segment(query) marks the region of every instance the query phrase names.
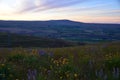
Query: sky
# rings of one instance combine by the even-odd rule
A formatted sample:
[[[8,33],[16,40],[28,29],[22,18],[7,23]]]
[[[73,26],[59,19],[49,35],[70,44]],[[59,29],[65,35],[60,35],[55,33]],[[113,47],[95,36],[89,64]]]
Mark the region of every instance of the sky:
[[[120,0],[0,0],[0,20],[53,20],[66,19],[83,22],[92,23],[120,23]]]

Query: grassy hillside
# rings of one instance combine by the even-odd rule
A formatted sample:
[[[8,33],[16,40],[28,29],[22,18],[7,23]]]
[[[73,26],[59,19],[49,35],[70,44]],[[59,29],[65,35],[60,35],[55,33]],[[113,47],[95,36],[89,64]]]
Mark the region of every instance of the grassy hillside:
[[[72,42],[59,39],[54,39],[39,37],[24,35],[15,34],[7,33],[0,33],[0,47],[62,47],[73,46],[80,45],[80,43]]]
[[[120,42],[114,42],[110,43],[105,43],[89,45],[72,47],[60,48],[1,48],[0,51],[0,80],[120,80]]]

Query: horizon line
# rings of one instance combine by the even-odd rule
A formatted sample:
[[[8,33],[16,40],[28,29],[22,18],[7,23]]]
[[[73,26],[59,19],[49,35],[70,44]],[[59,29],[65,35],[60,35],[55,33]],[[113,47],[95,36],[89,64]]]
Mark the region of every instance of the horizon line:
[[[87,22],[75,20],[67,19],[54,19],[42,20],[1,20],[0,18],[0,21],[19,21],[17,22],[21,21],[28,22],[34,21],[33,22],[37,21],[35,22],[44,21],[62,21],[63,20],[76,22],[82,23],[95,24],[120,24],[120,21],[119,23],[115,22],[117,23],[107,22]]]

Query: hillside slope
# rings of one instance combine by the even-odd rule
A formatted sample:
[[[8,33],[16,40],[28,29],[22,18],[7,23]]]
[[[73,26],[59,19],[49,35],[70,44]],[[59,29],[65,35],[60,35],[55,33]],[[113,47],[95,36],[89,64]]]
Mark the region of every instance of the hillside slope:
[[[58,39],[54,39],[39,37],[25,35],[12,34],[8,33],[10,34],[4,33],[0,33],[0,47],[61,47],[74,46],[78,45],[78,43],[67,41]]]

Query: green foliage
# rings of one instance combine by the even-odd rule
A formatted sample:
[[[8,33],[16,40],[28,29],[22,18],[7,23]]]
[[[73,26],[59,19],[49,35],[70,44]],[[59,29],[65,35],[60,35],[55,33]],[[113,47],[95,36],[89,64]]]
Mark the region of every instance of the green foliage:
[[[19,54],[14,54],[16,55],[12,55],[8,56],[8,61],[19,62],[23,61],[25,57],[25,55]]]
[[[15,71],[16,72],[14,68],[11,64],[6,64],[2,63],[4,64],[0,64],[0,80],[11,80],[15,78],[16,76],[14,75],[16,75]]]
[[[105,61],[106,67],[110,68],[110,69],[114,67],[120,67],[120,57],[114,57],[110,59]]]
[[[33,80],[33,78],[36,80],[119,80],[120,78],[120,56],[119,51],[120,53],[119,47],[118,45],[110,46],[103,48],[104,47],[100,45],[94,46],[89,45],[87,46],[74,47],[64,48],[57,48],[41,49],[43,50],[37,49],[30,49],[32,50],[19,48],[13,49],[11,50],[10,54],[4,55],[4,57],[0,58],[0,80],[13,80],[18,79],[23,80],[21,79],[28,80],[29,78]],[[52,52],[54,54],[49,54]]]

